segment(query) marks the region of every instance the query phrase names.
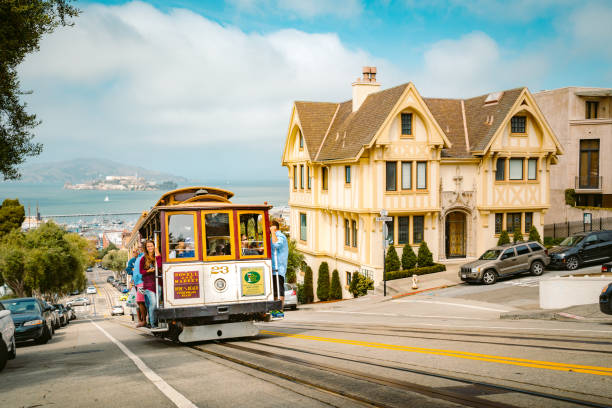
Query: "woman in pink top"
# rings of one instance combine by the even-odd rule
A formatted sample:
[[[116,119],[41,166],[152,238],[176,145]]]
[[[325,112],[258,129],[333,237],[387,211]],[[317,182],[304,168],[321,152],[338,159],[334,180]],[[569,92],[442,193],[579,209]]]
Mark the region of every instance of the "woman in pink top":
[[[156,292],[155,278],[156,264],[158,270],[161,270],[162,264],[160,255],[153,241],[148,240],[145,245],[145,254],[140,261],[140,269],[142,276],[145,301],[147,306],[149,323],[151,327],[155,327],[155,311],[157,307],[157,303],[155,294]]]

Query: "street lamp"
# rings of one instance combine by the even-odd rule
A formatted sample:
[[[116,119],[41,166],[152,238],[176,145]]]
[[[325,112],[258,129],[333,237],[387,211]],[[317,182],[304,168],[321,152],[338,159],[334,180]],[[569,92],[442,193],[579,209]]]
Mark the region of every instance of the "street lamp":
[[[380,212],[380,216],[375,219],[377,221],[382,222],[383,248],[383,286],[384,290],[383,295],[386,297],[387,290],[386,285],[386,264],[385,259],[388,246],[388,239],[387,241],[388,230],[386,222],[394,219],[388,216],[387,210],[383,209]]]

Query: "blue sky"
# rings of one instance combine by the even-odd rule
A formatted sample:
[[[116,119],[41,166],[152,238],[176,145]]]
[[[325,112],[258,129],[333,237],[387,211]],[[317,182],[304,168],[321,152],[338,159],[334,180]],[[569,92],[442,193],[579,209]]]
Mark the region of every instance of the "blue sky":
[[[538,0],[501,1],[493,0],[414,0],[392,1],[263,0],[111,2],[81,1],[76,4],[83,10],[74,27],[59,30],[42,41],[41,51],[29,57],[20,68],[23,88],[35,90],[26,100],[44,123],[37,129],[37,139],[46,145],[43,155],[31,161],[49,161],[83,157],[108,158],[202,180],[263,179],[286,179],[287,171],[279,166],[292,100],[342,101],[350,98],[352,81],[360,75],[361,65],[377,65],[383,89],[412,80],[423,96],[464,97],[525,85],[533,92],[572,85],[609,87],[612,82],[612,1],[587,2]]]

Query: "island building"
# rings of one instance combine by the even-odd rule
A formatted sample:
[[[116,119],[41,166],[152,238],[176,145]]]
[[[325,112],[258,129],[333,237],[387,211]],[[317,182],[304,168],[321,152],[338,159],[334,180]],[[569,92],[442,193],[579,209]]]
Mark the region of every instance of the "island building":
[[[590,212],[593,218],[612,218],[612,162],[604,157],[612,157],[612,88],[566,87],[558,89],[543,91],[534,94],[534,98],[565,150],[565,154],[559,158],[559,163],[551,169],[551,207],[546,216],[546,223],[582,222],[584,212]],[[576,206],[603,208],[599,210],[593,208],[576,208],[565,203],[565,189],[574,189]]]
[[[374,67],[364,67],[363,76],[352,84],[352,100],[338,103],[320,102],[295,102],[292,107],[281,164],[287,168],[290,185],[290,213],[291,235],[313,270],[315,283],[320,262],[327,261],[331,270],[338,269],[346,298],[351,273],[356,270],[372,277],[377,286],[383,279],[383,227],[376,219],[384,208],[393,221],[388,221],[388,238],[400,255],[404,245],[412,245],[416,253],[420,243],[425,240],[437,261],[475,257],[496,244],[500,231],[519,229],[526,235],[534,225],[542,235],[543,218],[550,206],[550,173],[563,149],[527,88],[517,88],[464,99],[423,98],[411,82],[381,91]]]

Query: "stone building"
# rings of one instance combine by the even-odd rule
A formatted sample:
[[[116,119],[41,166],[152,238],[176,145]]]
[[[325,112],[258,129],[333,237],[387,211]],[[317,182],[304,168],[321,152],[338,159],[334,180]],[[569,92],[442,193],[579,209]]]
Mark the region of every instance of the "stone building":
[[[436,260],[474,257],[495,244],[501,231],[519,229],[527,234],[532,225],[542,232],[543,217],[550,206],[550,171],[563,150],[527,88],[518,88],[465,99],[423,98],[413,83],[407,83],[382,91],[376,79],[376,67],[364,67],[363,77],[352,83],[353,99],[339,103],[317,102],[295,102],[292,108],[282,160],[289,174],[291,233],[316,275],[319,264],[324,260],[340,272],[346,296],[351,272],[358,270],[373,277],[376,285],[382,280],[383,258],[383,224],[375,220],[382,209],[387,210],[393,221],[388,222],[388,237],[400,254],[404,245],[412,245],[416,251],[421,241],[426,241]]]

